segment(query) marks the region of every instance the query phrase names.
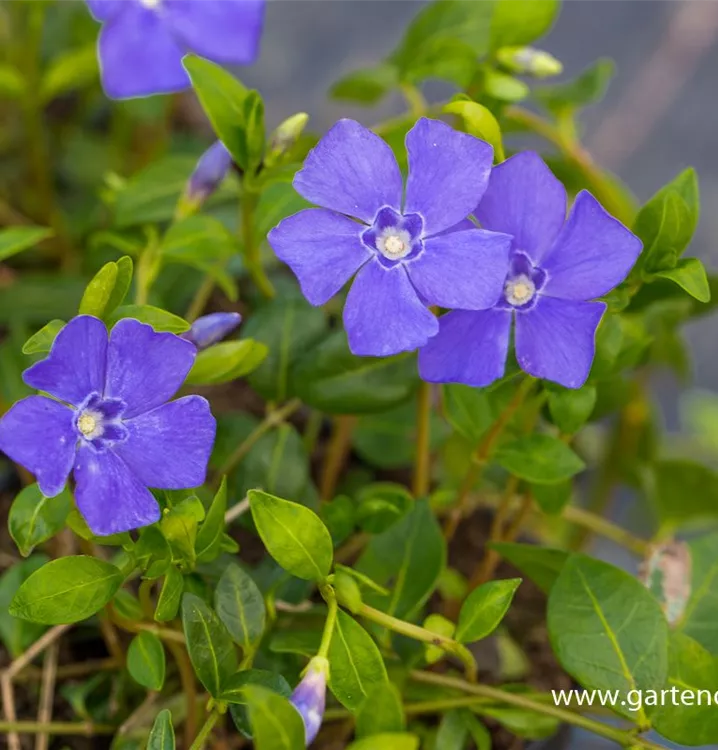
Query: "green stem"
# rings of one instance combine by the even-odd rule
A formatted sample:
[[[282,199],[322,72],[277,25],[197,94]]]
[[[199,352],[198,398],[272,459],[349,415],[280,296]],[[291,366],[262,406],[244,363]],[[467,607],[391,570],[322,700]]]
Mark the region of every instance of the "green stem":
[[[455,656],[464,664],[467,679],[472,683],[476,682],[478,669],[474,656],[466,647],[450,638],[432,632],[424,628],[399,619],[364,604],[358,611],[358,615],[390,630],[413,639],[438,647]]]
[[[401,84],[401,90],[408,105],[411,114],[416,118],[423,116],[427,111],[428,105],[422,93],[419,88],[411,84]]]
[[[324,417],[320,411],[316,410],[312,410],[309,415],[305,428],[303,436],[303,443],[306,453],[311,456],[314,452],[322,428]]]
[[[214,708],[210,713],[196,738],[192,744],[189,750],[202,750],[220,716],[219,712]]]
[[[650,543],[635,536],[626,530],[602,517],[582,508],[574,506],[567,506],[563,512],[563,518],[570,523],[574,524],[613,541],[637,555],[645,558],[650,548]]]
[[[206,274],[201,284],[198,288],[186,313],[185,318],[188,322],[192,323],[200,316],[207,304],[211,296],[215,286],[215,280],[211,275]]]
[[[105,734],[110,735],[115,733],[119,727],[107,724],[94,724],[90,722],[45,722],[19,721],[0,721],[0,734],[5,735],[11,732],[16,732],[20,734],[42,734],[92,737],[94,735]]]
[[[245,188],[240,199],[240,219],[244,257],[247,269],[255,284],[263,296],[268,299],[274,298],[275,294],[274,287],[264,271],[260,255],[260,246],[256,241],[254,229],[254,214],[257,204],[258,198],[257,194]]]
[[[338,605],[335,592],[331,586],[326,585],[320,587],[321,594],[327,604],[328,610],[327,616],[319,649],[317,653],[318,657],[328,658],[329,649],[333,635],[337,620],[338,612]]]
[[[430,488],[431,470],[430,441],[431,394],[431,385],[426,382],[422,382],[419,387],[417,395],[416,457],[412,489],[415,497],[420,498],[428,495]]]
[[[543,703],[519,693],[514,693],[486,685],[471,684],[460,679],[429,672],[413,671],[409,675],[414,681],[462,691],[478,697],[489,699],[498,703],[512,706],[556,719],[561,722],[575,726],[615,742],[624,747],[646,748],[650,750],[666,750],[663,747],[637,736],[631,731],[621,730],[548,703]]]

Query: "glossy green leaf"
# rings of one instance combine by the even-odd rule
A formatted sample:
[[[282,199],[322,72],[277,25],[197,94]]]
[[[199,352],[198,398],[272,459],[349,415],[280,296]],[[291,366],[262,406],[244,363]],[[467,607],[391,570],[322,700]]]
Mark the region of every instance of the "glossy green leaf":
[[[122,256],[116,262],[117,270],[117,274],[114,286],[105,306],[104,313],[106,316],[120,306],[124,301],[130,288],[133,276],[134,266],[132,258],[128,256]]]
[[[463,709],[453,709],[444,714],[439,725],[436,740],[437,750],[465,750],[470,738],[479,750],[491,750],[491,736],[489,732],[470,711]]]
[[[372,534],[378,534],[385,531],[400,520],[413,506],[413,498],[407,489],[401,485],[388,482],[379,482],[366,485],[357,493],[356,521],[362,530]]]
[[[375,66],[354,71],[336,81],[331,88],[329,93],[332,98],[342,101],[349,101],[367,105],[376,104],[394,88],[398,85],[397,69],[393,66],[386,64],[380,64]]]
[[[347,539],[353,530],[356,524],[356,510],[354,502],[345,495],[339,495],[329,502],[322,503],[319,509],[321,519],[327,527],[334,543],[335,547]]]
[[[245,656],[251,654],[261,639],[264,632],[266,616],[264,600],[261,592],[250,575],[237,565],[233,563],[226,567],[217,585],[214,598],[216,612],[237,644],[241,646]]]
[[[243,105],[244,115],[244,126],[241,139],[242,153],[236,162],[245,167],[247,172],[254,173],[263,161],[265,145],[265,138],[264,103],[260,94],[254,90],[250,90],[245,97]]]
[[[144,619],[144,614],[139,599],[126,589],[120,588],[116,593],[111,603],[112,607],[117,614],[126,619],[139,621]]]
[[[378,734],[353,742],[348,746],[347,750],[419,750],[420,743],[419,739],[416,735],[407,733],[385,733]]]
[[[135,636],[130,643],[127,653],[127,668],[131,676],[136,682],[149,690],[157,691],[161,690],[164,684],[166,667],[166,660],[164,648],[159,638],[149,631],[142,631]]]
[[[444,410],[447,419],[456,431],[473,443],[477,443],[494,421],[495,415],[489,396],[484,390],[460,384],[449,384],[442,387]]]
[[[190,328],[190,324],[178,316],[156,307],[149,305],[136,305],[132,304],[119,307],[112,312],[107,321],[109,327],[111,327],[122,318],[133,318],[151,326],[156,332],[169,332],[178,334],[186,331]]]
[[[361,705],[356,715],[356,738],[360,739],[378,734],[403,732],[406,727],[406,722],[400,693],[394,685],[388,681],[381,683],[371,690]]]
[[[226,477],[223,477],[220,486],[215,495],[203,521],[197,532],[195,547],[197,562],[208,562],[217,558],[221,552],[221,544],[225,526],[224,519],[227,508],[227,486]]]
[[[15,594],[25,580],[49,560],[44,554],[34,554],[28,558],[17,562],[5,570],[0,577],[0,639],[5,646],[12,658],[16,658],[41,636],[45,630],[45,626],[18,619],[10,614],[10,603]]]
[[[531,493],[536,503],[543,512],[552,515],[559,515],[570,502],[573,494],[573,483],[570,479],[565,481],[553,484],[545,484],[535,483],[531,484]]]
[[[245,687],[250,721],[253,730],[254,746],[257,750],[302,750],[306,747],[304,723],[299,713],[286,698],[266,688],[255,684]]]
[[[174,619],[177,615],[181,601],[184,585],[184,578],[180,572],[174,566],[170,566],[165,575],[164,580],[157,599],[157,603],[154,615],[154,619],[159,622],[165,622]]]
[[[530,93],[530,89],[524,81],[511,75],[495,71],[489,70],[484,74],[484,83],[487,94],[492,97],[500,101],[509,103],[522,101],[528,97]]]
[[[366,601],[399,618],[411,618],[433,593],[446,562],[446,547],[440,527],[426,500],[417,500],[410,512],[400,521],[384,532],[371,539],[357,565],[357,569],[381,585],[391,589],[391,594],[388,598],[366,591]]]
[[[667,676],[668,660],[668,626],[657,600],[642,584],[629,574],[609,564],[578,554],[568,559],[551,591],[549,598],[547,622],[553,648],[562,666],[585,688],[623,691],[661,689]],[[634,714],[638,720],[646,723],[645,709]],[[617,706],[616,711],[631,716],[627,707]]]
[[[541,103],[554,113],[581,108],[597,102],[602,99],[615,71],[615,63],[609,59],[600,59],[572,81],[553,84],[536,89],[536,96]]]
[[[205,510],[200,500],[195,496],[189,496],[170,508],[163,514],[159,524],[159,528],[172,549],[173,559],[179,562],[187,569],[193,569],[197,561],[196,543],[199,525],[205,518]]]
[[[156,717],[148,739],[147,750],[176,750],[175,739],[171,713],[168,709],[163,709]]]
[[[238,660],[235,647],[227,630],[217,616],[202,599],[192,593],[184,593],[182,600],[181,615],[187,647],[192,664],[199,680],[213,697],[220,697],[224,685],[238,669]]]
[[[52,498],[44,497],[36,483],[24,488],[15,498],[10,508],[8,520],[8,529],[19,550],[23,557],[27,557],[37,545],[51,538],[64,527],[67,517],[72,505],[72,495],[66,487],[59,495]]]
[[[552,420],[557,427],[565,434],[571,435],[578,431],[589,419],[595,407],[597,396],[596,386],[586,385],[579,389],[553,388],[549,389],[548,400],[549,408]]]
[[[33,573],[20,587],[10,605],[10,614],[25,620],[50,625],[79,622],[101,610],[112,598],[123,582],[123,574],[117,567],[97,558],[85,556],[68,556],[50,562]]]
[[[262,343],[247,338],[240,341],[231,341],[219,343],[199,352],[194,364],[186,380],[187,385],[216,385],[229,382],[245,376],[255,371],[268,356],[268,348]]]
[[[493,113],[486,107],[474,101],[466,99],[456,99],[444,105],[443,112],[458,115],[463,121],[465,131],[487,142],[493,147],[495,160],[499,162],[503,161],[505,157],[500,126]],[[469,386],[457,386],[467,388]]]
[[[548,594],[553,586],[569,556],[567,552],[535,545],[504,542],[492,542],[489,546],[496,551],[507,561],[513,565],[523,574],[537,585],[544,593]]]
[[[67,323],[62,320],[56,319],[49,322],[27,340],[22,348],[22,353],[29,355],[49,352],[57,335]]]
[[[246,688],[250,686],[258,686],[271,691],[285,698],[290,698],[292,691],[286,680],[281,674],[259,669],[249,669],[238,672],[232,676],[223,690],[221,699],[229,703],[232,718],[239,731],[246,737],[251,739],[252,733],[246,705],[247,701]]]
[[[7,259],[20,252],[33,247],[53,235],[53,230],[40,227],[12,227],[0,230],[0,261],[4,261]]]
[[[496,462],[505,469],[520,478],[531,482],[551,484],[566,480],[582,471],[585,467],[584,462],[562,441],[548,435],[536,434],[517,439],[500,447],[494,457]]]
[[[298,362],[293,374],[294,393],[307,404],[327,413],[360,414],[387,410],[410,398],[418,384],[415,356],[411,354],[401,354],[393,357],[379,358],[356,357],[349,351],[346,336],[342,331],[337,331],[306,353]]]
[[[522,579],[507,579],[490,581],[479,586],[472,591],[463,603],[459,616],[455,636],[456,640],[462,643],[470,643],[484,638],[491,634],[498,626],[508,610],[518,587]]]
[[[655,275],[672,281],[682,288],[692,297],[703,303],[708,303],[711,299],[711,292],[705,267],[699,259],[695,258],[679,259],[675,268],[659,271]]]
[[[248,494],[252,515],[258,531],[269,553],[281,567],[296,577],[316,581],[323,580],[329,574],[333,559],[333,546],[330,534],[320,518],[311,510],[301,505],[268,494],[259,490],[251,490]]]
[[[358,711],[364,702],[378,686],[387,684],[388,680],[386,669],[381,653],[371,637],[350,615],[340,609],[330,645],[328,657],[330,664],[330,689],[335,696],[345,707],[354,712]]]
[[[715,624],[718,620],[718,561],[715,554],[718,543],[718,533],[713,532],[699,537],[690,541],[689,547],[692,560],[691,569],[691,595],[682,618],[678,624],[678,630],[696,641],[713,655],[718,656],[718,631]]]
[[[80,303],[79,312],[80,315],[91,315],[101,319],[104,316],[105,310],[115,286],[118,274],[118,267],[116,263],[112,262],[107,262],[97,273],[90,282],[87,287]]]
[[[491,20],[491,48],[494,50],[505,46],[530,44],[543,35],[550,29],[558,13],[560,5],[559,0],[498,0],[495,4],[494,10]]]

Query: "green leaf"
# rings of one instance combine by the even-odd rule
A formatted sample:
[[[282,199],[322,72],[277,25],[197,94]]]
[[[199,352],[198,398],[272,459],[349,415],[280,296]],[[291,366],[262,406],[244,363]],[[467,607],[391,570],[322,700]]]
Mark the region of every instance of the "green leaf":
[[[195,545],[196,558],[198,562],[209,562],[217,558],[221,552],[221,544],[224,531],[224,519],[227,508],[227,486],[226,477],[223,477],[220,486],[215,495],[206,516],[197,533]]]
[[[174,566],[170,566],[167,570],[158,598],[154,615],[154,619],[159,622],[165,622],[174,619],[177,615],[181,600],[184,587],[184,577]]]
[[[487,730],[470,711],[463,709],[454,709],[444,715],[439,725],[436,740],[437,750],[464,750],[471,737],[478,750],[491,750],[491,735]]]
[[[375,688],[388,682],[386,668],[378,648],[369,634],[348,614],[339,610],[336,624],[330,645],[328,657],[330,664],[330,678],[329,685],[337,700],[352,712],[358,711],[363,703]]]
[[[570,554],[562,550],[540,547],[535,545],[503,542],[493,542],[489,544],[490,548],[496,550],[499,554],[539,587],[544,593],[549,594],[564,565]]]
[[[0,637],[12,658],[17,658],[44,633],[46,627],[15,618],[9,612],[11,600],[24,581],[33,573],[48,561],[47,556],[40,554],[35,554],[25,560],[20,560],[4,571],[0,579]]]
[[[552,420],[557,427],[565,434],[572,435],[582,427],[590,417],[595,407],[597,396],[596,386],[586,385],[579,389],[551,388],[548,395],[548,402]]]
[[[258,750],[302,750],[306,747],[304,723],[299,713],[287,699],[273,691],[255,684],[249,685],[245,688],[247,699],[249,718],[253,731],[254,747]]]
[[[323,334],[326,329],[326,322],[324,314],[321,310],[311,306],[303,300],[289,300],[278,298],[261,306],[249,319],[243,329],[244,336],[266,345],[268,352],[266,359],[249,377],[249,382],[255,390],[267,399],[283,401],[293,394],[289,376],[301,355],[310,350]]]
[[[379,734],[353,742],[347,747],[347,750],[419,750],[419,739],[416,735],[407,733],[385,733]]]
[[[503,102],[517,102],[526,99],[530,93],[530,89],[526,83],[520,79],[504,73],[489,70],[484,73],[484,83],[487,95]]]
[[[181,562],[186,569],[193,569],[197,562],[196,543],[199,523],[204,520],[205,516],[204,506],[196,496],[190,496],[168,509],[163,515],[159,523],[159,527],[164,537],[168,541],[173,553],[173,559]]]
[[[505,469],[520,478],[531,482],[551,484],[566,480],[582,471],[585,467],[584,463],[562,440],[546,435],[536,434],[517,439],[501,447],[495,454],[495,461]]]
[[[365,105],[371,105],[376,104],[393,89],[398,86],[397,70],[394,66],[387,64],[380,64],[375,66],[354,71],[338,80],[331,88],[329,94],[332,98],[342,101],[350,101]]]
[[[331,535],[335,547],[347,539],[354,529],[356,522],[356,511],[354,503],[350,498],[345,495],[339,495],[331,501],[323,503],[320,507],[320,517],[327,527]]]
[[[4,261],[14,255],[29,248],[33,247],[54,234],[51,229],[39,227],[14,227],[0,230],[0,261]]]
[[[104,314],[108,315],[122,304],[129,290],[132,281],[134,266],[131,256],[122,256],[116,262],[117,270],[117,274],[114,286],[108,299],[105,305]]]
[[[567,561],[549,596],[547,623],[553,648],[562,666],[586,689],[620,690],[624,694],[631,690],[661,689],[667,676],[668,658],[668,627],[659,603],[642,584],[629,574],[611,565],[576,553]],[[627,707],[616,706],[616,710],[625,715],[636,716],[641,725],[647,722],[644,708],[632,715]]]
[[[157,715],[148,739],[147,750],[176,750],[175,738],[171,714],[168,709],[164,709]]]
[[[718,473],[704,465],[684,459],[666,459],[654,463],[649,495],[655,506],[663,529],[667,530],[675,528],[688,521],[697,521],[716,517],[718,513]]]
[[[718,716],[711,701],[704,701],[705,694],[698,691],[708,691],[711,697],[715,694],[718,684],[718,661],[698,643],[685,635],[673,633],[670,640],[668,678],[664,690],[676,690],[673,695],[688,694],[690,702],[682,701],[677,705],[671,700],[650,709],[649,713],[653,728],[666,738],[682,745],[697,746],[710,745],[718,734]]]
[[[708,303],[711,299],[711,292],[706,271],[702,262],[696,258],[679,259],[675,268],[660,271],[654,274],[658,277],[669,279],[686,291],[692,297],[703,303]]]
[[[364,486],[357,494],[356,522],[365,531],[372,534],[378,534],[385,531],[400,520],[413,507],[413,497],[403,485],[387,482],[379,482]]]
[[[405,731],[406,723],[401,696],[396,687],[388,681],[381,683],[371,690],[357,712],[356,719],[356,735],[358,739],[384,733],[399,733]]]
[[[246,687],[251,686],[257,686],[265,688],[285,698],[290,698],[292,691],[286,680],[281,674],[259,669],[249,669],[238,672],[231,677],[222,693],[221,699],[231,704],[230,709],[233,721],[241,733],[246,737],[251,739],[252,735],[250,723],[246,706],[247,702]]]
[[[567,110],[572,111],[596,103],[602,99],[615,71],[615,63],[610,59],[600,59],[572,81],[544,86],[535,90],[536,97],[545,107],[555,114],[559,114]]]
[[[40,85],[39,97],[42,102],[46,103],[73,90],[82,88],[96,81],[98,77],[98,60],[96,46],[94,42],[81,47],[65,51],[53,60],[43,76]]]
[[[426,500],[417,500],[410,512],[399,522],[383,533],[371,539],[357,565],[357,569],[381,585],[392,589],[391,597],[383,597],[368,591],[365,597],[368,603],[378,606],[390,614],[408,620],[423,606],[435,589],[446,562],[446,547],[440,527]]]
[[[494,421],[495,415],[488,394],[483,390],[464,385],[451,384],[442,386],[444,411],[447,419],[456,431],[473,443],[478,443],[482,436]]]
[[[269,553],[281,567],[296,577],[308,580],[322,581],[329,574],[333,559],[333,546],[331,537],[326,527],[315,513],[306,507],[268,494],[259,490],[251,490],[248,494],[252,515],[258,531]]]
[[[164,684],[166,665],[165,652],[162,643],[158,637],[149,631],[142,631],[131,640],[127,654],[127,668],[131,676],[136,682],[149,690],[157,691],[161,690]]]
[[[52,498],[48,498],[42,494],[37,484],[33,484],[24,488],[14,499],[9,512],[8,523],[9,532],[23,557],[27,557],[37,545],[51,538],[64,527],[67,517],[72,505],[72,497],[70,491],[66,488],[58,495]]]
[[[573,490],[573,484],[571,480],[566,481],[554,484],[531,484],[531,493],[536,503],[543,512],[550,515],[558,515],[562,513],[564,509],[571,501]]]
[[[307,352],[297,363],[292,380],[295,394],[307,404],[321,411],[342,414],[360,414],[387,410],[410,398],[418,385],[415,355],[406,353],[391,357],[377,358],[356,357],[349,351],[345,332],[336,331],[315,347]]]
[[[101,319],[104,315],[107,304],[114,289],[118,274],[118,267],[116,263],[109,262],[100,269],[87,286],[80,303],[79,310],[79,315],[91,315]]]
[[[265,139],[264,103],[259,92],[252,90],[247,93],[243,106],[244,112],[244,125],[242,142],[242,153],[237,163],[244,166],[245,170],[250,173],[255,173],[264,159]]]
[[[82,556],[68,556],[50,562],[33,573],[20,587],[10,605],[10,614],[25,620],[50,625],[79,622],[101,610],[112,598],[123,582],[123,574],[117,567],[94,557]]]
[[[188,73],[200,103],[212,125],[217,136],[224,144],[239,166],[246,170],[246,146],[244,135],[246,124],[245,101],[249,93],[245,86],[230,73],[219,66],[204,59],[193,56],[185,56],[183,60],[183,64]]]
[[[16,99],[21,97],[25,91],[26,85],[22,75],[15,66],[6,63],[0,65],[0,99]]]
[[[255,371],[267,357],[268,353],[267,347],[262,343],[249,339],[244,339],[240,341],[231,341],[219,343],[199,352],[192,368],[186,379],[186,385],[215,385],[229,382],[245,376]]]
[[[559,10],[560,4],[558,0],[497,0],[491,20],[491,30],[490,34],[492,50],[507,46],[521,46],[530,44],[548,32],[554,22]]]
[[[57,335],[66,324],[63,320],[56,319],[49,322],[27,340],[22,348],[22,353],[28,355],[49,352]]]
[[[103,536],[96,536],[90,529],[85,520],[76,507],[72,507],[66,519],[67,526],[78,536],[83,539],[107,546],[123,546],[133,541],[128,531],[115,534]]]
[[[715,625],[718,620],[718,560],[715,555],[716,545],[718,545],[718,533],[713,532],[690,541],[689,545],[692,561],[691,567],[692,577],[691,584],[692,592],[683,616],[677,626],[678,631],[692,638],[712,654],[718,657],[718,630]]]
[[[460,643],[469,643],[483,639],[492,633],[498,626],[508,610],[521,579],[508,579],[491,581],[483,584],[474,589],[469,595],[462,606],[459,617],[455,637]]]
[[[225,627],[215,614],[202,599],[192,593],[184,593],[182,600],[181,615],[188,653],[196,674],[202,684],[213,697],[218,698],[221,694],[223,687],[237,670],[238,662],[236,650],[230,636]]]
[[[232,563],[224,571],[215,589],[215,609],[219,617],[226,627],[234,641],[243,649],[244,656],[251,655],[264,634],[266,615],[263,595],[252,578],[237,565]]]
[[[178,334],[189,330],[190,324],[178,316],[156,307],[149,305],[136,305],[132,304],[119,307],[112,312],[107,321],[108,327],[112,327],[122,318],[132,318],[149,325],[157,332],[169,332]]]
[[[139,599],[126,589],[120,588],[116,593],[111,603],[114,610],[122,617],[129,620],[134,620],[141,621],[145,617]]]
[[[505,157],[500,126],[493,113],[485,106],[471,100],[457,99],[444,105],[443,112],[460,116],[463,121],[466,132],[488,142],[493,148],[496,161],[500,162],[504,161]],[[468,386],[449,386],[454,388],[458,387],[469,388]]]

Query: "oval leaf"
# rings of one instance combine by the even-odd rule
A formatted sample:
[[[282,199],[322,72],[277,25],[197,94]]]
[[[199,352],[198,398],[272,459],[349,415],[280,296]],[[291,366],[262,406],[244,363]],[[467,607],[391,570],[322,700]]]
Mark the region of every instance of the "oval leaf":
[[[304,723],[299,713],[287,699],[269,689],[255,685],[245,687],[250,721],[253,730],[254,746],[257,750],[302,750],[306,747]]]
[[[168,709],[164,709],[157,715],[148,739],[147,750],[175,750],[175,738],[171,714]]]
[[[72,505],[72,496],[67,488],[57,496],[49,498],[42,494],[37,484],[32,484],[21,491],[15,498],[10,509],[8,521],[9,531],[23,557],[27,557],[37,545],[49,539],[63,528]]]
[[[150,690],[159,691],[164,686],[166,664],[164,648],[159,638],[151,632],[142,631],[131,641],[127,654],[127,668],[130,674],[136,682]]]
[[[356,735],[358,739],[385,733],[401,733],[405,728],[405,720],[401,696],[396,687],[390,681],[379,685],[372,690],[361,705],[356,718]]]
[[[215,593],[215,610],[236,643],[242,647],[245,656],[251,653],[263,635],[266,617],[264,600],[260,591],[251,577],[236,564],[230,564],[225,570],[218,583]]]
[[[495,455],[496,462],[509,472],[522,479],[533,482],[550,484],[563,481],[581,472],[585,467],[584,463],[562,440],[546,435],[533,435],[517,439],[500,448]]]
[[[455,637],[460,643],[470,643],[486,637],[496,629],[507,612],[516,591],[522,579],[493,580],[475,588],[465,601],[461,609],[457,626]]]

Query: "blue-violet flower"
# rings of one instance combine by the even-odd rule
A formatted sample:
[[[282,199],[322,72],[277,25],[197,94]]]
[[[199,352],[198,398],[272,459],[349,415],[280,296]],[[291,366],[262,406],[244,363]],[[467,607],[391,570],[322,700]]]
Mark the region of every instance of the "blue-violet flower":
[[[487,186],[493,155],[491,146],[440,121],[421,118],[406,136],[409,168],[405,194],[400,169],[389,146],[381,138],[355,121],[344,119],[333,126],[310,153],[294,180],[294,188],[307,200],[319,206],[285,218],[267,237],[275,252],[295,273],[305,296],[314,306],[326,303],[356,273],[344,307],[344,321],[351,350],[357,355],[386,356],[420,347],[438,332],[438,321],[428,306],[481,310],[494,306],[501,295],[508,264],[509,236],[479,229],[468,218]]]
[[[119,99],[175,92],[189,87],[190,81],[181,61],[185,54],[192,52],[215,62],[226,64],[249,64],[257,58],[264,13],[265,0],[86,0],[92,15],[103,24],[98,43],[98,52],[103,88],[109,97]]]
[[[191,342],[200,350],[217,343],[239,326],[242,319],[241,314],[234,312],[225,313],[219,312],[202,316],[193,322],[190,329],[180,336]]]
[[[302,717],[305,727],[306,746],[309,746],[315,739],[321,726],[325,709],[326,687],[329,670],[329,664],[327,659],[316,655],[309,663],[302,679],[293,692],[290,700]]]
[[[587,379],[595,353],[595,333],[607,305],[593,300],[606,294],[624,280],[643,248],[640,240],[621,223],[609,215],[589,192],[580,191],[566,219],[566,190],[536,153],[523,151],[493,169],[488,188],[474,214],[485,228],[510,234],[513,238],[509,273],[506,278],[502,297],[492,309],[479,312],[456,310],[440,318],[440,333],[418,354],[421,378],[431,382],[456,382],[482,387],[503,376],[508,349],[512,322],[515,318],[515,350],[520,368],[535,377],[549,379],[569,388],[580,388]]]
[[[159,505],[148,488],[183,489],[202,485],[217,429],[207,401],[196,394],[166,403],[178,390],[195,361],[196,347],[172,333],[160,333],[134,319],[121,319],[109,334],[102,320],[84,315],[72,319],[58,334],[47,358],[28,368],[22,376],[27,384],[53,397],[34,395],[17,402],[0,420],[0,450],[35,475],[42,494],[51,497],[61,492],[74,468],[76,502],[90,529],[97,535],[108,535],[147,525],[160,519]]]

